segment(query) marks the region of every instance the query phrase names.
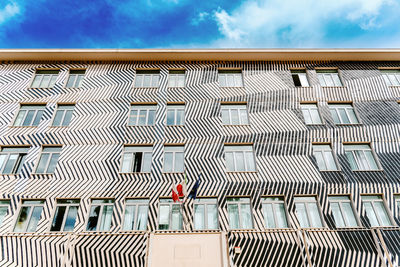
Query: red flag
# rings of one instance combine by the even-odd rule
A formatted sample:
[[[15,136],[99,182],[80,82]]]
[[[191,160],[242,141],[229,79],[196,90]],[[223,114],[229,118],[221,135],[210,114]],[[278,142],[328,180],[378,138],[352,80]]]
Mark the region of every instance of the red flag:
[[[180,202],[179,197],[180,196],[176,186],[174,185],[176,184],[173,184],[172,189],[172,198],[174,202],[178,202],[176,201]]]

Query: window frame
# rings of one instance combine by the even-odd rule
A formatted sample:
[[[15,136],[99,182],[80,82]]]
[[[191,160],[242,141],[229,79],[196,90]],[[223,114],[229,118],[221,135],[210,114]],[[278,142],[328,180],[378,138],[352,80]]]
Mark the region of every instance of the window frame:
[[[174,202],[173,201],[172,198],[168,197],[159,197],[158,202],[158,207],[157,226],[157,231],[182,231],[185,229],[182,208],[181,204],[178,202],[179,203]],[[182,224],[182,229],[174,229],[176,230],[171,229],[172,223],[172,208],[174,205],[177,206],[179,206],[179,210],[181,222]],[[168,217],[168,229],[160,229],[160,224],[161,214],[160,209],[161,211],[161,205],[167,205],[170,207]],[[164,200],[169,200],[173,202],[171,202],[166,202],[162,204],[161,200],[163,199]]]
[[[6,212],[3,218],[3,220],[0,220],[0,228],[3,225],[4,221],[5,218],[10,215],[9,211],[11,202],[11,199],[5,198],[0,198],[0,209],[5,207],[6,208]]]
[[[300,109],[302,113],[303,119],[304,124],[308,126],[323,125],[325,124],[325,122],[322,116],[321,117],[320,107],[318,102],[300,102]],[[309,114],[310,114],[310,118],[312,118],[310,110],[313,110],[309,107],[304,107],[307,105],[315,105],[316,110],[320,119],[321,123],[308,123],[306,122],[303,109],[306,109]]]
[[[317,163],[318,170],[321,172],[340,172],[341,170],[341,168],[338,160],[336,154],[334,151],[332,143],[312,143],[312,152],[314,159]],[[314,153],[314,147],[317,146],[325,146],[323,145],[328,145],[330,148],[330,152],[331,154],[336,167],[336,169],[334,170],[321,170],[319,166],[318,167],[318,163]],[[322,158],[323,156],[325,166],[327,166],[326,161],[327,163],[326,158],[324,153],[322,153]],[[326,150],[318,150],[321,151],[326,152]]]
[[[360,194],[361,198],[361,202],[363,211],[371,228],[384,227],[397,227],[396,223],[393,217],[392,213],[387,204],[383,194],[381,193],[376,194],[370,193],[372,194]],[[364,203],[363,197],[365,197],[366,196],[376,196],[380,197],[380,200],[368,200],[365,202],[374,202],[372,203],[378,202],[382,202],[385,209],[385,211],[390,221],[391,225],[382,225],[381,218],[379,217],[374,204],[371,205],[378,221],[380,225],[378,226],[372,226],[369,218],[368,217]]]
[[[0,155],[7,154],[6,159],[8,160],[4,161],[3,165],[0,166],[0,175],[18,175],[21,173],[17,170],[21,171],[25,162],[25,159],[29,152],[30,146],[28,145],[7,146],[6,146],[0,146]],[[13,168],[13,172],[11,173],[3,173],[5,167],[7,163],[11,154],[18,154],[18,157],[16,163],[18,160],[19,164],[16,166],[14,163]],[[4,152],[3,149],[5,148],[10,148],[21,149],[26,149],[26,152],[21,152],[23,151],[17,152]]]
[[[219,68],[218,71],[218,84],[220,88],[244,88],[245,86],[244,81],[243,70],[240,68]],[[221,86],[220,77],[221,74],[224,74],[225,77],[228,74],[237,74],[240,73],[241,85],[242,86],[236,86],[236,78],[234,75],[234,82],[235,86],[227,86],[226,77],[225,78],[225,86]],[[239,76],[238,74],[237,76]]]
[[[121,231],[126,232],[145,232],[148,230],[149,224],[150,201],[149,197],[126,197],[124,201],[124,209],[123,216],[121,222]],[[127,206],[135,206],[134,224],[133,227],[134,229],[131,230],[125,230],[124,228],[125,222],[126,210]],[[147,206],[146,226],[146,230],[139,230],[135,229],[136,228],[138,220],[138,207],[141,206]],[[132,203],[128,203],[128,200],[139,200],[143,202]]]
[[[378,68],[382,77],[383,78],[386,85],[386,86],[391,87],[396,87],[400,86],[400,68]],[[398,84],[392,84],[392,82],[390,78],[388,76],[391,72],[396,77],[394,77],[397,81]]]
[[[185,126],[186,122],[186,107],[185,103],[167,103],[166,107],[165,122],[165,126],[170,127],[178,126],[179,127]],[[168,111],[169,111],[172,110],[174,111],[174,124],[170,125],[168,123]],[[182,124],[176,124],[177,121],[178,111],[182,111],[183,109],[183,115]]]
[[[226,202],[226,207],[228,223],[228,228],[230,231],[245,230],[251,230],[255,229],[254,220],[253,207],[252,203],[251,198],[250,196],[235,196],[227,195],[229,196],[225,196]],[[231,228],[231,223],[229,218],[229,214],[228,207],[229,203],[232,203],[237,205],[238,206],[239,228]],[[243,228],[241,206],[240,204],[245,204],[249,204],[250,214],[251,226],[253,227],[249,228]],[[235,201],[228,201],[229,198],[238,198],[242,199],[244,198],[248,199],[248,203],[247,202]]]
[[[19,206],[16,213],[14,214],[15,218],[13,221],[12,233],[35,233],[40,222],[42,218],[44,209],[46,204],[46,199],[38,199],[34,198],[30,199],[23,199],[21,198],[19,202]],[[23,231],[16,232],[15,229],[19,220],[20,214],[22,210],[25,207],[31,207],[31,209],[27,217],[27,221],[28,221]],[[28,232],[27,229],[32,218],[32,214],[35,207],[42,207],[42,209],[38,220],[38,224],[36,226],[35,231],[32,231]],[[42,201],[43,203],[24,204],[24,201]]]
[[[185,167],[185,144],[164,144],[163,158],[163,162],[162,173],[184,173],[186,168]],[[173,153],[172,162],[172,171],[170,172],[166,172],[165,169],[165,156],[166,150],[165,152],[166,147],[182,147],[182,150],[184,151],[166,151],[169,153]],[[178,172],[175,169],[176,153],[183,153],[183,170]]]
[[[48,230],[48,232],[52,232],[59,233],[64,232],[69,233],[74,232],[75,227],[77,222],[78,214],[81,203],[81,199],[79,198],[56,198],[56,202],[55,207],[52,212],[52,214],[49,225]],[[56,213],[57,209],[58,206],[66,206],[66,210],[64,215],[63,220],[60,231],[51,231],[53,221],[55,218]],[[75,222],[73,230],[69,231],[66,231],[64,230],[68,212],[71,206],[73,206],[77,207],[77,214],[75,218]],[[78,203],[58,203],[59,200],[77,200],[80,202]]]
[[[40,124],[42,120],[47,107],[47,103],[20,103],[18,111],[14,114],[14,117],[10,126],[11,127],[38,127]],[[29,111],[32,111],[32,109],[23,109],[24,106],[33,106],[42,107],[43,109],[38,108],[36,109],[31,121],[30,125],[28,125],[24,126],[23,123],[24,122]],[[21,121],[21,125],[15,125],[17,119],[20,112],[24,110],[25,111],[26,111]],[[39,120],[38,125],[32,125],[36,118],[38,111],[43,111],[43,112]]]
[[[246,102],[221,102],[220,105],[221,121],[223,126],[246,126],[250,125],[250,120],[249,116],[248,103]],[[237,110],[238,112],[238,114],[239,124],[233,124],[232,121],[232,115],[231,111],[233,110]],[[223,118],[223,114],[222,113],[224,109],[228,110],[229,118],[229,124],[224,124]],[[242,121],[239,110],[244,110],[246,111],[247,123],[242,123]],[[244,108],[240,108],[243,106],[244,106]],[[230,108],[226,108],[227,107],[232,107]],[[231,108],[234,107],[235,105],[235,108]]]
[[[128,127],[151,127],[156,125],[156,120],[158,105],[156,102],[151,102],[145,103],[139,102],[141,103],[131,103],[129,108],[127,124]],[[138,125],[139,119],[139,115],[141,110],[146,110],[146,124],[144,125]],[[136,107],[141,107],[137,109],[137,115],[136,124],[133,124],[135,125],[130,124],[131,116],[131,112],[136,109],[133,108]],[[154,110],[154,120],[153,124],[148,124],[149,116],[149,111],[151,111]]]
[[[74,103],[57,103],[56,108],[52,117],[50,125],[52,125],[49,127],[69,127],[72,121],[72,117],[75,109],[76,104]],[[55,119],[60,106],[71,107],[73,108],[69,109],[67,108],[62,110],[63,114],[60,123],[60,125],[54,125],[54,121]],[[68,124],[69,125],[62,125],[65,119],[65,118],[67,111],[72,111],[71,119],[70,120]]]
[[[340,72],[339,68],[316,68],[315,70],[316,72],[318,81],[321,87],[345,87],[343,80],[341,76],[341,72]],[[337,84],[331,85],[333,86],[327,85],[326,86],[326,82],[325,75],[323,75],[323,78],[325,85],[321,84],[320,79],[320,75],[318,74],[330,74],[332,81],[335,83],[335,81],[332,76],[333,73],[337,73],[338,78],[340,82],[340,85],[335,85]],[[327,71],[331,71],[332,72],[327,72]]]
[[[398,217],[400,217],[400,194],[394,194],[395,208],[396,206],[397,212]]]
[[[287,206],[284,195],[262,195],[260,199],[262,213],[263,215],[264,224],[263,225],[264,229],[288,229],[292,228],[288,211]],[[277,219],[275,205],[278,204],[283,204],[285,212],[287,227],[281,228],[282,227],[268,228],[266,227],[265,216],[264,211],[263,204],[272,204],[273,210],[273,216],[275,224],[276,227],[277,223]],[[266,201],[265,198],[281,198],[281,200]]]
[[[168,79],[167,88],[185,88],[186,86],[186,69],[169,69],[168,72]],[[170,78],[173,77],[180,77],[178,76],[183,76],[183,86],[171,86]],[[175,73],[170,73],[172,72],[177,72]],[[179,72],[184,72],[182,73],[177,73]],[[176,84],[176,81],[175,82]]]
[[[42,145],[41,148],[38,159],[36,161],[34,166],[35,166],[33,171],[32,174],[37,175],[52,175],[55,173],[59,160],[63,146],[62,144],[52,144],[50,145]],[[39,166],[40,161],[43,154],[44,153],[46,153],[50,154],[50,155],[45,166],[46,166],[45,169],[47,171],[43,173],[38,173],[37,170]],[[58,153],[59,155],[59,157],[53,173],[51,173],[47,172],[48,170],[49,165],[53,156],[53,154],[57,154]],[[45,147],[46,148],[60,148],[60,150],[59,152],[54,152],[52,151],[48,152],[44,152]]]
[[[197,196],[193,203],[193,230],[196,231],[216,231],[220,230],[219,213],[219,211],[218,198],[213,196]],[[195,229],[195,217],[196,215],[195,210],[195,206],[198,205],[204,205],[204,211],[203,216],[204,222],[204,229]],[[216,207],[217,226],[216,229],[210,229],[208,226],[208,213],[207,213],[209,205],[215,205]],[[210,202],[196,203],[197,200],[201,200],[202,199],[211,199],[216,201],[214,202]]]
[[[88,225],[90,217],[90,213],[93,205],[93,201],[96,200],[107,200],[107,201],[111,200],[113,202],[111,203],[95,203],[96,206],[101,206],[99,213],[98,219],[97,223],[99,223],[103,215],[105,205],[106,206],[111,206],[113,207],[111,217],[110,225],[110,229],[112,229],[113,225],[113,220],[115,208],[115,198],[90,198],[90,203],[87,215],[85,221],[84,231],[87,232],[110,232],[110,230],[99,230],[100,227],[98,227],[99,225],[96,226],[96,230],[88,230]]]
[[[129,144],[125,144],[123,147],[123,149],[121,155],[121,160],[119,169],[119,173],[122,174],[130,174],[151,173],[153,160],[153,155],[154,145],[152,144],[135,144],[131,145]],[[141,149],[146,148],[151,148],[151,152],[147,151],[137,151],[143,153],[143,155],[141,163],[141,170],[143,167],[145,158],[144,155],[145,153],[149,153],[151,154],[150,171],[146,172],[145,171],[135,172],[132,171],[128,172],[122,172],[124,159],[125,154],[129,153],[133,154],[138,152],[130,151],[126,151],[124,150],[128,147],[141,148]],[[130,170],[134,169],[133,168],[133,161],[132,163],[133,157],[129,165],[131,167]]]
[[[356,209],[351,195],[349,194],[329,194],[328,197],[329,208],[331,209],[333,220],[337,229],[356,228],[361,228],[363,227],[360,219]],[[348,223],[345,221],[348,219],[343,216],[344,213],[342,205],[344,203],[350,203],[351,208],[357,224],[357,226],[348,226]],[[337,203],[339,203],[339,208],[343,219],[346,225],[347,226],[341,227],[337,226],[336,220],[335,220],[332,209],[331,204],[332,202]],[[331,201],[330,198],[333,197],[346,197],[349,199],[347,200],[339,200]]]
[[[311,87],[310,82],[308,75],[307,70],[306,68],[301,68],[295,69],[297,68],[291,68],[290,71],[292,78],[293,83],[296,88],[302,88]],[[304,73],[304,75],[307,81],[307,85],[296,86],[292,76],[300,73]],[[300,83],[301,83],[301,79],[299,78]]]
[[[135,70],[135,75],[133,83],[134,83],[134,88],[141,89],[158,88],[160,87],[161,75],[161,70],[157,68],[153,68],[145,69],[140,68]],[[158,79],[157,86],[144,86],[144,79],[145,75],[151,75],[150,84],[153,85],[153,80],[156,75]],[[138,86],[137,82],[138,76],[141,76],[142,78],[140,86]]]
[[[349,160],[347,157],[346,153],[347,151],[346,146],[357,146],[368,145],[376,165],[377,165],[377,169],[366,169],[368,170],[361,169],[353,170],[352,168],[351,171],[356,172],[362,172],[379,171],[383,171],[383,169],[379,161],[379,159],[375,151],[370,142],[364,142],[366,143],[360,142],[355,143],[349,142],[344,142],[343,145],[344,152],[344,156],[346,157],[347,162],[351,168],[351,165]],[[353,152],[353,156],[357,165],[356,157],[354,157],[354,153]],[[369,149],[363,149],[363,151],[367,151]],[[353,149],[350,151],[359,151],[357,150],[353,150]],[[370,164],[368,161],[368,165],[370,166]],[[365,158],[365,153],[363,153]]]
[[[253,143],[225,143],[224,146],[225,167],[225,172],[228,173],[256,173],[257,171],[257,164],[255,152]],[[237,150],[227,151],[233,153],[233,161],[234,169],[236,170],[228,170],[228,166],[226,156],[226,147],[245,147],[249,146],[252,148],[251,150],[253,157],[254,166],[254,170],[247,170],[247,165],[246,160],[244,160],[244,166],[245,170],[243,171],[238,171],[236,165],[236,158],[235,153],[242,152],[243,156],[244,156],[243,159],[245,159],[245,152],[250,152],[246,150]]]
[[[359,125],[363,124],[362,123],[362,122],[359,115],[357,110],[356,110],[353,102],[328,102],[328,107],[333,123],[338,126]],[[334,106],[340,106],[338,105],[346,106],[344,105],[349,105],[350,107],[348,107],[344,107],[346,115],[350,123],[344,123],[341,116],[340,115],[339,111],[338,113],[339,108],[331,108]],[[354,113],[354,117],[355,117],[357,121],[356,123],[352,122],[351,122],[348,110],[351,108]],[[332,109],[334,109],[336,114],[339,119],[340,123],[335,123],[334,118],[334,116],[332,116]]]
[[[81,88],[82,86],[83,81],[86,75],[87,68],[71,68],[68,70],[68,74],[65,80],[64,85],[63,87],[66,88],[72,89],[77,88]],[[71,75],[82,76],[82,79],[80,81],[79,87],[73,86],[74,87],[69,87],[67,86]],[[71,71],[84,71],[84,73],[83,74],[75,73],[71,73]],[[75,85],[76,85],[76,81],[77,79],[75,77],[74,84]]]
[[[28,88],[29,89],[52,89],[56,83],[59,75],[60,75],[61,69],[59,68],[36,68],[34,74],[29,83]],[[53,86],[49,87],[33,87],[33,84],[35,80],[36,76],[40,71],[58,71],[58,73],[56,74],[47,74],[50,75],[49,82],[49,86],[52,79],[53,75],[56,76]],[[39,83],[40,84],[43,80],[44,75],[46,75],[44,72],[43,74],[39,74],[39,75],[43,75]]]
[[[295,211],[295,215],[297,220],[299,224],[300,229],[318,229],[327,228],[326,223],[324,219],[320,203],[317,195],[294,195],[293,200]],[[299,218],[296,206],[296,202],[303,203],[305,204],[305,208],[308,222],[311,226],[312,222],[308,206],[308,203],[316,203],[318,210],[318,212],[322,226],[320,227],[312,227],[314,226],[306,227],[302,227]],[[306,200],[296,201],[296,197],[297,199],[299,197],[313,197],[315,200],[315,202],[310,200]]]

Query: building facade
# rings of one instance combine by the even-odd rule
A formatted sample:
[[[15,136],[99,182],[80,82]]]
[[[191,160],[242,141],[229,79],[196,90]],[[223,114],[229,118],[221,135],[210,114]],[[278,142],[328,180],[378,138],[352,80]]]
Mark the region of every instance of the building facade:
[[[113,51],[73,50],[13,51],[0,51],[0,266],[361,266],[400,266],[400,104],[400,51],[326,50],[241,50]],[[172,201],[172,187],[186,180],[188,193],[199,183],[196,200],[184,196],[181,203]]]

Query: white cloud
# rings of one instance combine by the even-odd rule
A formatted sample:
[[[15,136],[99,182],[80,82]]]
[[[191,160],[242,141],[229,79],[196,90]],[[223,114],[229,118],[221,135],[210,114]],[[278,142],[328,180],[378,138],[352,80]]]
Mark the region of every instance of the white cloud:
[[[398,3],[393,0],[280,0],[247,0],[229,14],[223,9],[215,11],[213,17],[217,24],[220,32],[224,37],[213,44],[214,46],[229,47],[280,47],[284,46],[299,47],[307,47],[326,46],[324,42],[327,32],[326,28],[336,24],[347,24],[358,27],[362,30],[376,29],[382,26],[377,19],[381,18],[380,11],[385,7],[389,6],[398,7]]]
[[[16,2],[10,2],[2,8],[0,6],[0,24],[20,13],[20,9]]]
[[[196,26],[200,24],[202,22],[206,20],[210,15],[208,12],[199,12],[197,17],[193,18],[191,22],[191,24]]]

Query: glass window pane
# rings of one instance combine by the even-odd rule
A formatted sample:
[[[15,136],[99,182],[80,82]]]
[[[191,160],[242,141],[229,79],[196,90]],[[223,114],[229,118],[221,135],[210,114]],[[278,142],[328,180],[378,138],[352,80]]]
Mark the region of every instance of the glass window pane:
[[[211,204],[207,205],[207,223],[208,229],[218,229],[218,216],[217,205],[209,205]]]
[[[42,79],[42,75],[36,75],[33,82],[31,86],[33,88],[38,88],[41,80]]]
[[[138,125],[142,126],[145,125],[146,125],[146,120],[147,110],[140,110],[139,113],[139,118]]]
[[[32,211],[31,217],[28,224],[26,232],[35,232],[40,218],[43,207],[41,206],[37,206],[33,208],[33,213]]]
[[[311,119],[313,124],[320,124],[322,123],[319,113],[317,109],[311,109],[310,111]]]
[[[354,212],[350,202],[346,202],[342,203],[343,212],[349,227],[357,227],[358,225],[357,220],[356,220]]]
[[[49,87],[50,77],[50,75],[44,75],[42,80],[40,84],[40,86],[41,88],[45,88]]]
[[[14,172],[15,166],[17,162],[17,160],[19,156],[18,154],[11,154],[9,157],[7,162],[6,163],[2,173],[5,174],[12,174]]]
[[[375,213],[372,206],[371,202],[364,202],[364,207],[366,211],[366,214],[368,218],[371,225],[371,226],[376,227],[374,226],[379,226],[379,223]]]
[[[64,217],[65,216],[66,206],[58,206],[56,209],[56,211],[53,220],[50,231],[60,231],[61,229]]]
[[[331,74],[324,74],[324,78],[326,83],[326,86],[334,86],[334,82],[331,76]]]
[[[285,207],[283,203],[279,204],[275,204],[276,217],[277,221],[277,227],[282,228],[288,228],[288,226],[286,214]]]
[[[56,114],[53,121],[53,126],[59,126],[61,125],[61,121],[63,117],[65,111],[63,110],[57,110]]]
[[[225,75],[221,74],[219,74],[219,83],[220,87],[226,87],[225,79]]]
[[[325,151],[324,154],[326,160],[327,170],[337,170],[336,162],[335,161],[333,155],[331,151]]]
[[[235,153],[235,158],[236,170],[234,171],[246,171],[245,168],[244,157],[244,153],[240,152],[235,152],[234,155]]]
[[[35,110],[30,110],[26,112],[28,113],[27,114],[22,125],[23,126],[30,126],[34,117],[35,113]]]
[[[310,213],[309,213],[311,221],[312,227],[321,227],[323,226],[322,223],[318,207],[316,203],[308,203],[308,208]]]
[[[75,83],[75,87],[78,88],[80,87],[84,77],[84,75],[77,75],[77,78]]]
[[[184,125],[184,110],[180,110],[182,109],[178,110],[177,111],[176,125]]]
[[[252,224],[252,220],[250,204],[241,204],[241,210],[242,228],[245,229],[250,229],[253,227]]]
[[[180,206],[178,205],[172,205],[171,223],[171,230],[181,230],[183,227],[181,214],[180,210]]]
[[[233,87],[235,86],[234,77],[232,74],[231,75],[227,75],[227,83],[229,87]]]
[[[231,112],[231,121],[232,125],[238,125],[239,123],[239,117],[238,110],[236,109],[232,109],[230,110]]]
[[[165,152],[164,155],[164,172],[172,172],[173,170],[173,153],[169,152]]]
[[[123,156],[121,170],[122,173],[127,173],[132,172],[131,165],[133,154],[131,153],[124,153]]]
[[[174,125],[175,121],[175,110],[171,109],[169,110],[167,110],[167,125]]]
[[[51,79],[49,83],[49,86],[50,88],[54,86],[56,82],[57,78],[57,75],[53,75],[52,74]]]
[[[298,76],[300,80],[301,84],[301,86],[306,87],[310,86],[309,85],[307,78],[305,73],[299,73]]]
[[[135,84],[136,87],[142,87],[143,77],[142,75],[136,75],[136,79]]]
[[[236,76],[235,74],[235,85],[238,87],[242,87],[243,85],[242,80],[242,76],[241,74],[237,74]]]
[[[231,152],[226,152],[225,155],[226,159],[226,163],[227,171],[235,171],[234,162],[233,153]]]
[[[174,171],[177,172],[183,172],[184,170],[184,153],[178,152],[179,153],[175,153],[175,162]]]
[[[26,111],[24,110],[20,110],[18,114],[16,120],[15,118],[14,126],[22,126],[22,121],[25,115]]]
[[[310,226],[307,215],[305,205],[304,203],[295,203],[296,211],[298,220],[299,220],[300,225],[302,228],[306,228],[310,227]]]
[[[229,224],[231,229],[238,229],[240,228],[239,223],[239,216],[238,205],[236,204],[228,204],[228,208]]]
[[[229,110],[227,109],[223,109],[221,110],[222,118],[222,123],[225,125],[229,125],[230,123],[229,114]]]
[[[59,153],[53,153],[48,166],[46,173],[52,174],[52,172],[53,174],[57,165],[58,160],[60,155]]]
[[[155,117],[155,110],[149,110],[148,113],[148,121],[147,125],[151,125],[150,126],[154,125]]]
[[[341,124],[341,122],[336,109],[332,108],[331,109],[330,108],[331,114],[335,124]]]
[[[109,231],[111,227],[112,215],[113,210],[113,206],[109,205],[107,205],[103,207],[103,212],[100,225],[101,225],[99,230],[102,231]]]
[[[332,76],[334,83],[335,86],[342,86],[341,81],[339,77],[338,73],[333,73]]]
[[[63,122],[62,121],[62,126],[68,126],[70,123],[72,117],[73,111],[71,110],[67,110],[69,111],[66,111]]]
[[[317,162],[317,164],[319,168],[319,170],[327,170],[327,169],[324,158],[323,159],[323,155],[321,151],[314,151],[314,156]]]
[[[152,75],[152,87],[158,87],[159,83],[159,75]]]
[[[46,168],[50,155],[49,153],[42,153],[40,158],[38,166],[36,170],[36,173],[46,173]]]
[[[349,124],[350,122],[350,121],[347,115],[345,108],[339,108],[338,110],[342,125],[343,124]]]
[[[366,151],[364,152],[367,160],[369,164],[370,169],[373,170],[377,170],[379,169],[374,157],[372,153],[372,151]]]
[[[201,230],[205,229],[205,225],[204,224],[205,220],[204,216],[205,212],[205,205],[196,204],[194,208],[195,209],[194,213],[194,228],[197,230]]]
[[[88,223],[87,226],[87,230],[90,231],[96,231],[97,229],[97,228],[101,206],[97,206],[93,205],[91,208],[89,215]]]
[[[138,114],[138,110],[134,109],[135,110],[131,110],[130,115],[129,121],[129,125],[137,125]]]
[[[276,228],[273,212],[273,210],[272,203],[264,203],[263,205],[262,203],[264,215],[265,225],[266,228]]]
[[[318,76],[319,82],[321,86],[326,86],[325,81],[323,75],[324,74],[318,74]]]
[[[144,78],[143,87],[150,87],[151,85],[151,75],[144,75]]]
[[[390,220],[389,216],[385,207],[383,201],[375,202],[374,203],[376,209],[377,215],[377,217],[378,215],[382,223],[382,226],[391,226],[392,224]]]
[[[302,108],[302,111],[305,123],[308,124],[313,124],[312,118],[309,110],[310,109]]]
[[[19,214],[18,219],[14,228],[14,232],[24,232],[29,219],[28,217],[32,207],[28,206],[23,206],[25,207],[22,207]]]
[[[38,126],[40,122],[42,116],[44,112],[43,110],[38,110],[35,117],[33,122],[32,125],[33,126]]]
[[[75,78],[76,80],[77,75],[70,74],[67,84],[67,85],[66,87],[70,88],[74,86]]]
[[[124,221],[123,230],[133,230],[134,228],[135,213],[136,207],[135,205],[127,205],[125,210],[125,214]]]
[[[7,213],[8,207],[9,206],[0,206],[0,226],[1,226],[4,219]]]
[[[364,153],[360,150],[356,150],[352,152],[354,153],[352,154],[356,154],[355,155],[356,162],[360,170],[369,170],[369,165]]]
[[[150,153],[144,153],[143,161],[142,172],[151,172],[152,156],[152,154]]]
[[[346,151],[345,153],[349,163],[352,170],[358,170],[358,169],[353,153],[350,151]]]
[[[168,205],[160,205],[159,223],[159,229],[162,230],[168,230],[169,228],[169,220],[170,206]]]
[[[255,171],[256,169],[255,167],[254,156],[253,152],[245,152],[245,158],[247,169],[246,171]]]
[[[248,120],[247,109],[241,109],[240,112],[240,118],[241,124],[248,124]]]
[[[147,226],[148,210],[148,206],[146,205],[140,205],[138,209],[138,215],[136,227],[136,230],[140,230],[142,231],[146,230]]]
[[[70,206],[68,212],[65,222],[64,227],[64,231],[73,231],[75,224],[76,219],[78,210],[78,206]]]
[[[333,202],[331,203],[331,207],[333,214],[333,216],[335,221],[336,227],[345,227],[346,225],[340,209],[339,203],[335,202]]]
[[[354,111],[354,109],[347,109],[347,111],[349,118],[350,122],[354,124],[358,123],[358,120]]]

